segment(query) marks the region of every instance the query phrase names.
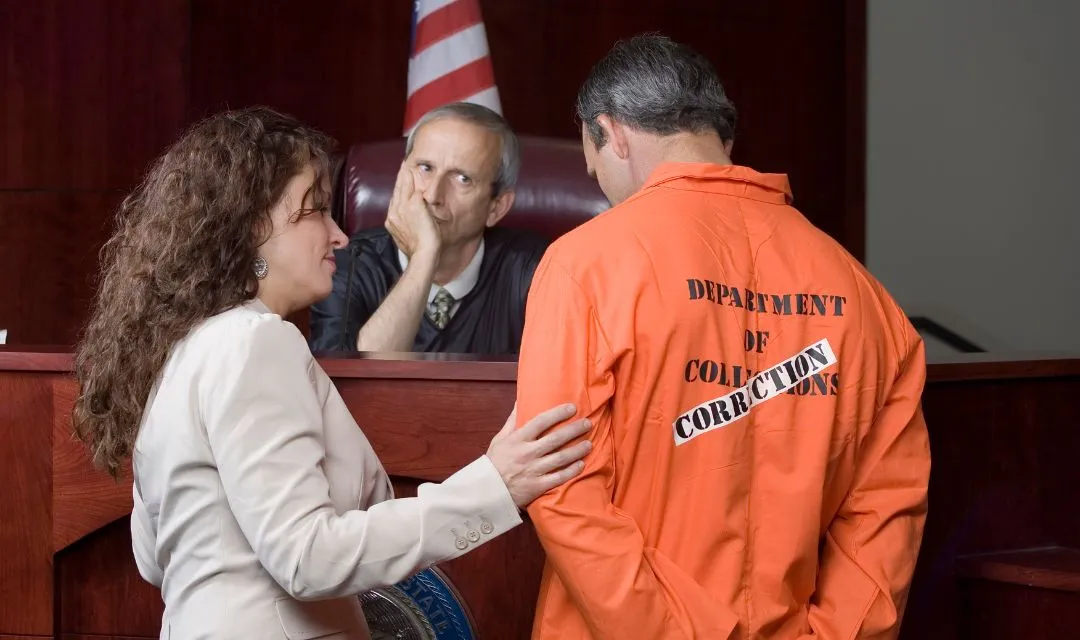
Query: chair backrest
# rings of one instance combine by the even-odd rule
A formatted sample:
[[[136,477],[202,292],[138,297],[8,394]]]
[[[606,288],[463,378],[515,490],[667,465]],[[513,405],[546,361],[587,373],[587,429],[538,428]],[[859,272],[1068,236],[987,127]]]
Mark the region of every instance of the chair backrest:
[[[498,225],[528,230],[554,239],[608,208],[609,204],[596,182],[586,175],[581,143],[570,140],[520,136],[522,163],[517,183],[515,202],[511,211]],[[335,177],[334,192],[334,214],[345,232],[350,235],[358,231],[383,226],[397,173],[404,156],[405,139],[353,145]]]

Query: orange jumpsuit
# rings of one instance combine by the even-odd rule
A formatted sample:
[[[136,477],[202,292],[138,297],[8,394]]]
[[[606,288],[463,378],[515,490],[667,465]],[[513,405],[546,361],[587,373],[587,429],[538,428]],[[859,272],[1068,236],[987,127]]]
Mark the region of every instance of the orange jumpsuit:
[[[529,294],[518,378],[518,416],[529,416],[570,399],[592,420],[594,448],[581,475],[537,500],[528,510],[548,556],[532,637],[546,639],[892,638],[897,634],[924,527],[930,457],[920,400],[925,380],[924,344],[895,302],[858,262],[793,208],[787,178],[735,166],[668,163],[660,166],[636,195],[554,242],[538,267]]]

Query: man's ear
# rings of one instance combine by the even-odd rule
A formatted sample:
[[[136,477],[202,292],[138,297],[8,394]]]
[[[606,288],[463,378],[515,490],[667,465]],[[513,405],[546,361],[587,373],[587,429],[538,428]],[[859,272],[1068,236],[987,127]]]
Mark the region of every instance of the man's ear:
[[[494,227],[511,209],[515,198],[515,191],[511,188],[500,193],[491,203],[486,221],[486,227]]]
[[[733,138],[723,142],[723,147],[725,154],[728,158],[730,160],[732,156],[732,151],[734,142]]]
[[[611,145],[611,150],[619,158],[624,160],[628,157],[629,151],[629,146],[626,127],[606,114],[602,114],[597,117],[596,121],[603,131],[608,144]]]

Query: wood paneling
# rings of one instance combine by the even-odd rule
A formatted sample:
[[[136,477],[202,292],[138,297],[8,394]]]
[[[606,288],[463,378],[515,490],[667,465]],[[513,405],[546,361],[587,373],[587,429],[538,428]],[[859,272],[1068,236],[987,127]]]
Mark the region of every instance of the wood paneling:
[[[0,119],[4,143],[0,148],[0,189],[130,189],[149,161],[169,143],[185,124],[187,101],[188,0],[78,0],[38,0],[31,2],[4,0],[3,18],[0,22],[0,50],[4,51],[4,117]]]
[[[65,374],[71,371],[73,357],[69,348],[60,346],[42,347],[34,347],[35,352],[26,352],[17,347],[9,345],[0,345],[0,371],[9,372],[33,372],[60,373]]]
[[[1034,589],[1018,585],[978,580],[964,580],[961,584],[960,615],[960,633],[947,637],[965,640],[1052,640],[1077,638],[1080,627],[1080,594],[1042,589]]]
[[[930,510],[904,628],[905,637],[925,639],[954,638],[959,628],[956,613],[959,603],[953,564],[958,556],[1058,544],[1080,548],[1080,535],[1074,514],[1080,512],[1080,495],[1073,490],[1080,482],[1080,468],[1075,463],[1075,452],[1080,450],[1080,404],[1054,400],[1074,395],[1080,388],[1080,374],[1074,371],[1059,378],[1018,377],[994,380],[931,382],[924,396],[924,408],[928,424],[933,461],[929,498]],[[1031,373],[1021,364],[1017,365],[1022,373]]]
[[[1020,353],[1010,353],[1003,356],[987,353],[972,353],[968,354],[951,354],[948,361],[928,363],[928,383],[961,382],[973,382],[979,380],[1005,380],[1027,378],[1059,377],[1077,375],[1076,362],[1073,355],[1064,353],[1058,354],[1036,353],[1032,354]]]
[[[980,629],[1028,629],[1034,638],[1060,624],[1073,602],[1058,597],[1060,579],[1042,594],[1018,592],[986,572],[957,576],[957,557],[1055,544],[1080,548],[1078,524],[1080,469],[1073,461],[1080,444],[1080,407],[1072,400],[1080,390],[1080,360],[1044,360],[1040,363],[970,362],[954,365],[931,365],[924,401],[934,459],[928,522],[902,633],[902,638],[949,639]],[[160,595],[138,576],[131,554],[126,511],[131,490],[127,479],[116,484],[90,471],[64,436],[63,414],[74,394],[64,369],[71,363],[54,352],[35,355],[0,349],[0,397],[16,399],[0,405],[0,468],[11,472],[0,502],[0,602],[20,602],[20,608],[0,608],[0,632],[48,635],[52,631],[53,603],[59,603],[55,618],[64,634],[154,636],[161,611]],[[410,495],[422,479],[439,480],[481,454],[513,405],[514,362],[447,361],[444,356],[412,356],[405,361],[338,357],[322,361],[395,480],[398,495]],[[522,637],[530,627],[542,561],[541,549],[531,527],[523,526],[445,566],[487,638]],[[1025,554],[1026,573],[1047,569]],[[52,539],[66,545],[53,556]],[[76,506],[81,500],[89,507],[80,515]]]
[[[92,289],[84,283],[96,270],[95,255],[108,229],[115,203],[133,188],[150,163],[193,121],[223,109],[263,103],[291,113],[335,136],[344,145],[401,136],[407,77],[410,3],[393,0],[229,0],[85,0],[1,0],[0,45],[5,96],[0,110],[0,270],[9,286],[0,291],[0,325],[16,344],[70,344],[83,324]],[[865,38],[865,1],[843,0],[815,4],[789,0],[755,5],[656,0],[573,2],[569,0],[481,1],[504,114],[521,134],[577,138],[572,112],[577,90],[591,67],[616,40],[645,31],[660,31],[696,47],[714,63],[741,115],[734,159],[763,171],[789,173],[798,208],[860,258],[863,254]]]
[[[107,524],[55,555],[59,608],[59,632],[104,635],[159,637],[164,606],[158,589],[142,579],[137,570],[132,554],[129,519],[124,516],[117,521]]]
[[[227,108],[264,104],[289,113],[326,131],[344,142],[379,139],[401,135],[407,75],[411,3],[388,0],[361,2],[350,0],[234,0],[226,3],[214,0],[191,0],[191,117],[196,119]]]
[[[60,551],[86,535],[129,514],[134,503],[130,489],[132,480],[130,461],[124,464],[120,477],[116,480],[94,469],[89,459],[87,448],[72,435],[71,410],[79,389],[74,379],[59,378],[53,381],[53,447],[52,451],[53,507],[52,545],[54,551]]]
[[[84,634],[71,634],[66,633],[56,636],[62,640],[157,640],[161,634],[155,634],[152,636],[125,636],[111,635],[107,636]]]
[[[0,372],[0,479],[0,591],[0,634],[51,634],[53,619],[53,595],[50,504],[51,500],[51,428],[44,428],[52,419],[51,374]]]
[[[572,114],[577,92],[593,64],[619,39],[649,31],[659,31],[696,48],[713,62],[741,116],[735,149],[736,161],[764,171],[790,173],[796,204],[813,221],[846,245],[857,256],[862,256],[863,138],[865,71],[865,9],[852,0],[812,3],[787,0],[756,5],[659,0],[581,3],[570,0],[532,0],[525,2],[481,1],[502,111],[520,134],[578,138]],[[348,0],[282,0],[268,5],[260,0],[192,0],[192,114],[197,117],[227,107],[269,103],[323,128],[345,144],[401,136],[406,87],[410,5],[386,0],[359,3]],[[252,15],[258,15],[259,29],[252,28]]]
[[[93,281],[98,269],[98,250],[111,230],[113,212],[123,195],[118,192],[51,191],[0,191],[0,273],[4,279],[0,291],[0,328],[8,329],[7,344],[74,344],[85,318],[94,289]]]
[[[357,422],[363,429],[376,428],[381,437],[371,440],[376,452],[390,474],[425,480],[441,481],[485,452],[493,435],[502,427],[514,404],[515,384],[511,381],[498,383],[474,381],[384,380],[349,379],[335,381],[338,389]]]
[[[5,283],[0,289],[0,328],[9,329],[8,344],[72,343],[83,322],[93,290],[88,280],[97,270],[96,254],[109,229],[115,205],[137,182],[152,160],[173,140],[187,123],[188,47],[188,0],[88,0],[77,2],[66,0],[0,0],[0,68],[4,97],[0,102],[0,269]]]
[[[1062,547],[1039,548],[998,553],[981,554],[959,558],[957,562],[957,574],[963,578],[1021,585],[1034,588],[1067,591],[1080,594],[1080,550]]]

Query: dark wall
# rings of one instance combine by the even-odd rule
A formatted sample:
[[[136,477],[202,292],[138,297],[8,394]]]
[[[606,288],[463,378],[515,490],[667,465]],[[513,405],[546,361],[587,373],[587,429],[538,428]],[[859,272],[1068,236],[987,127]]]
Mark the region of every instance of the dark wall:
[[[190,122],[221,109],[263,103],[287,111],[331,133],[344,144],[400,136],[406,89],[410,2],[395,0],[0,0],[0,48],[3,52],[0,117],[0,327],[9,329],[9,344],[63,344],[75,341],[90,299],[98,249],[110,231],[113,209],[150,163]],[[521,134],[577,138],[571,112],[577,89],[592,65],[617,39],[645,31],[660,31],[695,47],[714,61],[741,116],[734,159],[760,170],[789,173],[800,209],[861,259],[863,244],[865,2],[779,0],[750,7],[747,3],[651,0],[574,2],[567,0],[482,0],[482,7],[505,116]]]

